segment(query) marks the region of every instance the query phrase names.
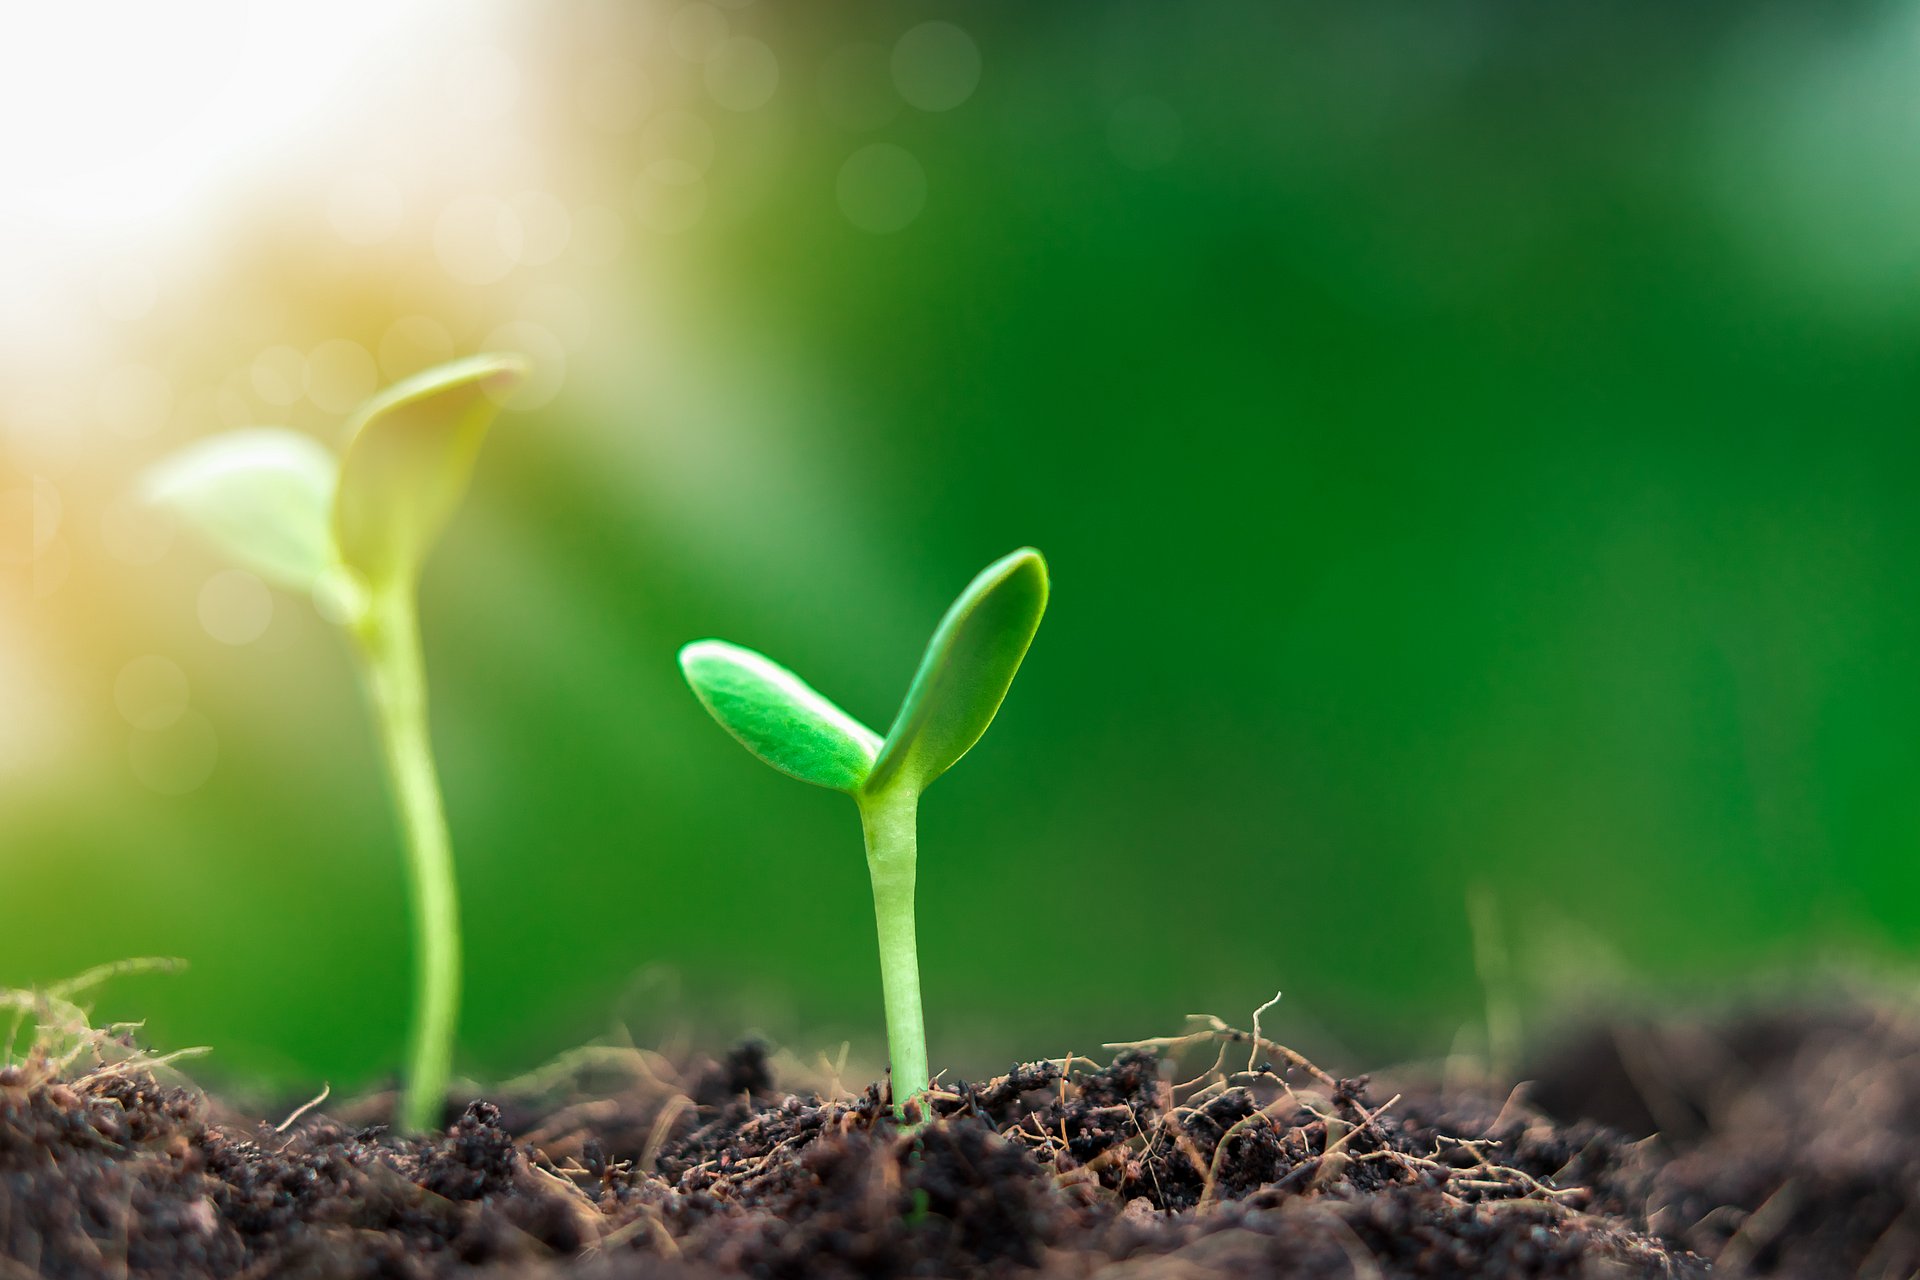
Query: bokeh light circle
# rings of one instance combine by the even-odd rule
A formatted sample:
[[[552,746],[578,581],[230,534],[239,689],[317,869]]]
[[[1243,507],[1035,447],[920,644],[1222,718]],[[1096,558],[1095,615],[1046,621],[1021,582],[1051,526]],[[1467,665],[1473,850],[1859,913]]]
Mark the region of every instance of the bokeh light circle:
[[[892,80],[901,97],[921,111],[938,112],[954,109],[970,99],[981,79],[982,61],[978,46],[968,33],[951,23],[933,20],[910,29],[895,43],[890,60]]]
[[[842,166],[836,184],[837,201],[843,213],[856,228],[875,234],[895,233],[912,223],[924,209],[928,190],[927,175],[918,160],[905,149],[887,142],[866,146],[853,153]]]
[[[433,240],[436,258],[445,272],[456,281],[471,285],[489,285],[503,279],[519,264],[524,245],[523,227],[511,206],[495,197],[476,194],[458,196],[447,204],[436,223]]]
[[[572,216],[573,231],[569,248],[571,255],[580,263],[590,266],[607,266],[618,260],[625,248],[628,233],[626,220],[618,211],[604,204],[590,203],[575,209]]]
[[[662,114],[649,122],[640,139],[640,155],[644,166],[665,161],[673,161],[690,167],[696,175],[704,175],[714,159],[717,146],[714,130],[702,117],[686,111],[670,111]]]
[[[680,7],[668,20],[668,42],[675,52],[689,61],[703,63],[712,56],[728,38],[731,30],[726,15],[715,5],[696,0]]]
[[[697,223],[705,211],[707,196],[706,184],[698,169],[684,161],[668,159],[649,164],[634,185],[635,218],[640,224],[654,231],[671,234],[688,230]]]
[[[706,61],[703,68],[703,79],[709,95],[715,103],[726,109],[741,112],[754,110],[765,105],[772,99],[779,85],[780,71],[778,60],[772,48],[762,41],[747,37],[734,37],[723,41]]]
[[[317,345],[307,356],[308,396],[317,407],[329,413],[344,416],[357,408],[379,388],[380,374],[374,358],[365,348],[350,340],[334,339]]]
[[[593,63],[582,74],[575,92],[575,103],[581,119],[591,127],[610,133],[625,133],[639,127],[652,106],[653,94],[652,82],[639,66],[623,58],[606,58]]]
[[[268,404],[285,407],[295,404],[306,395],[307,387],[306,359],[303,353],[290,346],[278,345],[264,351],[253,361],[249,373],[249,382],[253,393]]]
[[[510,206],[521,227],[523,239],[520,261],[526,265],[540,266],[552,262],[564,253],[572,233],[572,217],[565,204],[549,192],[530,189],[512,198]]]
[[[273,618],[274,604],[271,590],[257,576],[242,570],[224,570],[211,575],[203,585],[198,598],[197,616],[205,632],[218,642],[233,646],[250,644],[264,635]]]

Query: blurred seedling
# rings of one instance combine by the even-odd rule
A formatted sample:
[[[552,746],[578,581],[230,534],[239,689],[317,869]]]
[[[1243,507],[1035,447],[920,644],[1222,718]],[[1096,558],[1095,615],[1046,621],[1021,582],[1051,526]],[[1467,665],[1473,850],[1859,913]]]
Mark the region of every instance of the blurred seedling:
[[[691,688],[719,724],[768,765],[797,779],[851,795],[861,814],[873,893],[896,1114],[905,1119],[907,1102],[930,1085],[913,910],[917,867],[917,813],[921,792],[972,748],[993,720],[1040,624],[1050,589],[1042,555],[1029,547],[1010,554],[982,571],[952,605],[934,633],[890,730],[883,738],[768,657],[726,642],[709,639],[686,645],[679,660]]]
[[[337,458],[307,436],[279,428],[242,429],[210,438],[164,461],[148,476],[146,492],[243,567],[288,590],[305,594],[348,635],[379,730],[386,768],[409,857],[415,988],[407,1074],[397,1122],[409,1133],[427,1129],[437,1117],[448,1085],[461,978],[459,919],[451,849],[430,738],[426,684],[419,634],[417,588],[425,560],[464,496],[482,442],[502,399],[529,371],[518,355],[488,354],[453,362],[421,373],[375,396],[347,422],[345,451]]]

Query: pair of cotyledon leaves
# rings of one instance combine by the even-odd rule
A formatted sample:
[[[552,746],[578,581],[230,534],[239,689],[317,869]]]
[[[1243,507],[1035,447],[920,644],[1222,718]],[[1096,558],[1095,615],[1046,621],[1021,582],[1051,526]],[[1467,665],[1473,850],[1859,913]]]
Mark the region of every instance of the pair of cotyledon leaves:
[[[1027,547],[1003,558],[981,572],[953,604],[937,628],[888,735],[883,738],[817,692],[790,671],[758,653],[718,640],[701,640],[683,648],[680,661],[691,687],[716,720],[760,759],[783,772],[807,782],[856,795],[870,795],[903,787],[918,793],[965,754],[984,734],[1003,700],[1037,630],[1047,602],[1050,581],[1040,553]]]
[[[172,510],[243,567],[285,588],[308,592],[346,591],[349,601],[412,588],[425,558],[465,494],[480,446],[503,397],[528,374],[526,362],[513,354],[486,354],[438,366],[397,384],[371,399],[348,423],[346,449],[338,459],[309,437],[281,428],[250,428],[217,435],[170,458],[147,477],[147,497]]]
[[[411,591],[428,553],[464,495],[481,445],[502,397],[527,375],[527,365],[517,356],[491,353],[439,366],[389,388],[364,405],[348,425],[346,450],[338,460],[308,436],[279,428],[226,432],[176,455],[148,477],[147,495],[180,515],[235,561],[282,587],[329,598],[351,622],[371,597]],[[1023,548],[988,567],[962,592],[937,629],[891,729],[884,739],[770,659],[715,639],[683,648],[681,663],[696,693],[720,723],[761,759],[796,778],[840,791],[870,794],[902,785],[919,792],[966,753],[990,725],[1037,630],[1049,594],[1046,567],[1038,552]]]

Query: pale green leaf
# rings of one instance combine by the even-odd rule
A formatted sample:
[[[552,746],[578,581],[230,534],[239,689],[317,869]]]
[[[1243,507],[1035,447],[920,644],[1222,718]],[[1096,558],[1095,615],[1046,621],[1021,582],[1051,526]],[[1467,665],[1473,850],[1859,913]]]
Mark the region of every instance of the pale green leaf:
[[[841,791],[856,792],[867,777],[880,744],[879,736],[785,669],[760,654],[719,640],[703,640],[686,645],[679,653],[680,664],[693,691],[719,724],[764,762],[800,780]]]
[[[869,793],[899,784],[921,790],[965,755],[986,731],[1002,702],[1038,628],[1047,603],[1050,584],[1044,559],[1032,548],[1023,548],[990,565],[973,580],[944,616],[928,646],[867,783]]]
[[[465,494],[480,447],[504,397],[528,374],[526,362],[516,355],[490,353],[431,368],[378,394],[352,421],[332,519],[340,561],[357,572],[373,591],[409,586],[416,580],[426,557]]]
[[[141,490],[147,500],[168,510],[235,563],[280,586],[307,592],[333,562],[329,518],[337,481],[337,462],[321,445],[304,435],[277,428],[252,428],[217,435],[189,447],[156,465],[145,477]]]

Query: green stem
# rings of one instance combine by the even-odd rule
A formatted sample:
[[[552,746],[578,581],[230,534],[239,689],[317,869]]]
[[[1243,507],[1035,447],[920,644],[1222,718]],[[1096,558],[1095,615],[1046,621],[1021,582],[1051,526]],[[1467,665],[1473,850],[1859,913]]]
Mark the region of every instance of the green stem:
[[[381,737],[389,780],[408,850],[415,989],[406,1081],[396,1123],[408,1134],[437,1128],[448,1086],[460,994],[460,940],[457,897],[449,836],[431,747],[426,686],[416,609],[411,597],[398,593],[377,600],[354,631]]]
[[[917,864],[917,792],[904,788],[893,788],[878,794],[858,795],[873,890],[896,1117],[904,1118],[906,1101],[923,1093],[930,1083],[917,955],[914,900]]]

